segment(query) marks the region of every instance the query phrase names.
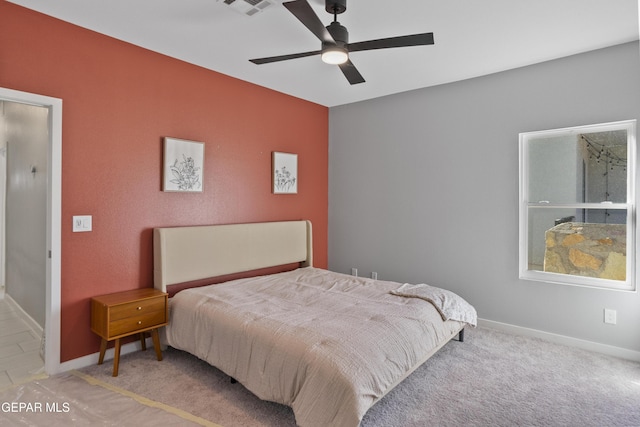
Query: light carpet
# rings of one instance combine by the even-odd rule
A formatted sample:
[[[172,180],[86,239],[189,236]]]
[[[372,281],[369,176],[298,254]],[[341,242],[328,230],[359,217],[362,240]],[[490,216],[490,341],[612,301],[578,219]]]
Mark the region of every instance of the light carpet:
[[[71,426],[156,426],[160,425],[170,427],[222,427],[216,424],[176,408],[143,397],[134,393],[100,381],[83,373],[74,371],[48,378],[35,378],[31,381],[6,387],[0,390],[0,426],[64,427]]]
[[[362,422],[362,427],[387,426],[601,426],[640,426],[640,364],[599,354],[546,342],[542,340],[512,335],[485,328],[467,329],[464,342],[451,341],[430,359],[368,411]],[[186,353],[170,348],[164,352],[164,360],[158,363],[152,351],[132,353],[121,357],[119,377],[111,377],[112,363],[85,368],[80,372],[97,380],[166,406],[227,427],[295,426],[295,419],[290,408],[275,403],[261,401],[239,384],[231,384],[228,376],[204,362]],[[119,425],[147,425],[138,421]],[[57,381],[56,376],[46,380]]]

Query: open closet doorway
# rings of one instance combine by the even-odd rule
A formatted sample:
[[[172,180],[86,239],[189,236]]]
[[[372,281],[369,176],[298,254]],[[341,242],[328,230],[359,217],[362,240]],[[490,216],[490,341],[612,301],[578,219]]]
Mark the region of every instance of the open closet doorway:
[[[58,99],[4,88],[0,88],[0,98],[6,111],[10,110],[12,114],[4,115],[6,132],[17,138],[25,137],[24,142],[32,137],[45,139],[41,142],[43,152],[38,155],[31,151],[35,147],[0,146],[0,155],[5,154],[7,171],[11,176],[6,180],[10,188],[12,179],[19,191],[11,195],[12,189],[7,188],[6,205],[1,208],[7,227],[0,239],[7,242],[6,250],[2,250],[0,257],[7,261],[1,269],[2,278],[11,279],[11,275],[31,275],[18,288],[8,282],[5,290],[35,322],[42,326],[44,339],[42,349],[46,374],[54,374],[60,372],[60,316],[61,298],[60,294],[61,248],[61,153],[62,101]],[[26,217],[18,219],[10,203],[17,200]],[[31,128],[31,119],[43,120],[43,129],[39,131]],[[31,246],[26,249],[21,239],[26,233]],[[44,200],[34,197],[24,195],[40,191]],[[25,121],[21,119],[12,120],[17,115],[31,117]],[[19,263],[30,264],[30,256],[33,269],[25,268]],[[9,255],[12,246],[21,253]],[[44,281],[44,289],[38,289],[38,283]],[[42,132],[44,135],[33,135],[32,132]],[[22,230],[21,236],[17,236],[16,230]],[[37,209],[41,212],[25,212]],[[36,227],[34,222],[42,222]]]

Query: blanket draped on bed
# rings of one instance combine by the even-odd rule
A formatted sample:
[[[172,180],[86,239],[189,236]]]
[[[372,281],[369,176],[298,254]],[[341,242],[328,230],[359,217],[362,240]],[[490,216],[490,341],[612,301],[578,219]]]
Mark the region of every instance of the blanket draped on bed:
[[[397,289],[390,292],[398,296],[420,298],[431,303],[439,312],[444,320],[455,320],[467,323],[472,326],[477,326],[477,314],[475,308],[466,301],[453,292],[425,284],[419,284],[415,285],[406,283]]]
[[[365,412],[393,386],[465,325],[461,321],[444,321],[433,305],[419,298],[401,298],[390,294],[401,284],[394,282],[374,281],[308,267],[280,274],[240,280],[179,292],[171,301],[167,340],[169,345],[189,352],[217,367],[238,381],[260,398],[291,406],[299,426],[358,426]]]

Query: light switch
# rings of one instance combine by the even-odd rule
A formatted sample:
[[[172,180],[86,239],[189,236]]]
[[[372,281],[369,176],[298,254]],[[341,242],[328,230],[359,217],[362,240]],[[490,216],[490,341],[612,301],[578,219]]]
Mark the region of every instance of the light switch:
[[[73,232],[85,232],[92,231],[92,215],[82,215],[80,216],[73,216]]]

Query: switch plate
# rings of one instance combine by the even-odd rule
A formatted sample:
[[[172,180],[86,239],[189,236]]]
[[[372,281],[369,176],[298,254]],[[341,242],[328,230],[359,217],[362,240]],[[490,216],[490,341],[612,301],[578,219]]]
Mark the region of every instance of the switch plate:
[[[81,215],[79,216],[73,216],[73,232],[87,232],[92,231],[92,215]]]
[[[617,322],[617,314],[616,310],[610,309],[604,309],[604,323],[611,324],[616,324]]]

